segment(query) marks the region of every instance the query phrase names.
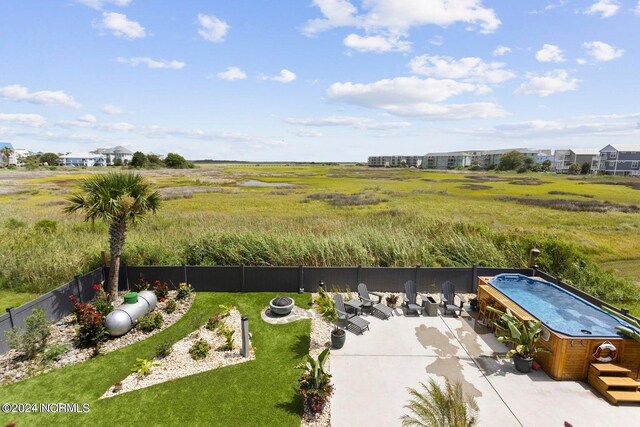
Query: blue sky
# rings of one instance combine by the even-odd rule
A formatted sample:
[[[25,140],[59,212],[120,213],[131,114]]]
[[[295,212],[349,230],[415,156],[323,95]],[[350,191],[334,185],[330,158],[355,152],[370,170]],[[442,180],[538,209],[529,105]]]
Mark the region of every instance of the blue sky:
[[[639,71],[640,2],[636,0],[551,0],[545,1],[481,0],[245,0],[223,1],[79,0],[0,0],[0,139],[34,151],[86,151],[105,146],[124,145],[132,149],[156,153],[179,152],[191,159],[201,158],[270,161],[364,161],[368,155],[411,154],[462,149],[519,147],[560,148],[601,148],[610,143],[637,143],[640,135]]]

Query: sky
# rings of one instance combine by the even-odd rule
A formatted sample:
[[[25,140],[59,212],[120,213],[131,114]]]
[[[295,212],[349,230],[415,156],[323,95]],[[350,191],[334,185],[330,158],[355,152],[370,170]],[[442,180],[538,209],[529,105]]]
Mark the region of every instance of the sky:
[[[613,143],[638,144],[640,133],[640,43],[640,1],[636,0],[233,0],[0,0],[0,140],[33,151],[71,152],[122,145],[134,151],[159,153],[177,152],[190,159],[269,161],[364,161],[371,155],[417,155],[440,151],[518,147],[547,148],[600,148]]]

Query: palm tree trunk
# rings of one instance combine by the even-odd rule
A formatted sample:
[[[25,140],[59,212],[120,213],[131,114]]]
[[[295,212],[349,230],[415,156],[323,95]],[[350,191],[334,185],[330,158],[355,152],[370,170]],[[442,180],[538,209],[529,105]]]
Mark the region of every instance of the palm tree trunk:
[[[121,256],[125,241],[127,223],[125,218],[117,218],[112,221],[109,232],[110,234],[110,250],[111,256],[108,283],[108,287],[109,299],[112,300],[116,298],[118,290],[118,282]]]

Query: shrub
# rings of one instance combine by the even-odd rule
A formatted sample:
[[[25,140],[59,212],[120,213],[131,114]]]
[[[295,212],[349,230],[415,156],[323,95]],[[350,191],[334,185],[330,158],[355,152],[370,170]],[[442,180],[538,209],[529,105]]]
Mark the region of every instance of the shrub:
[[[166,300],[164,310],[167,314],[170,314],[176,311],[177,305],[175,301],[170,299],[168,300]]]
[[[27,359],[34,359],[38,352],[45,347],[46,341],[50,334],[50,327],[46,319],[44,311],[38,309],[34,309],[32,314],[26,318],[26,331],[23,332],[20,328],[15,328],[10,331],[6,332],[9,342],[10,347],[19,351]]]
[[[164,160],[165,167],[179,169],[193,168],[195,166],[189,162],[182,156],[178,154],[174,153],[168,153]]]
[[[304,371],[299,379],[298,391],[304,398],[304,403],[308,410],[312,412],[318,412],[322,410],[326,402],[333,392],[333,386],[331,382],[331,375],[323,368],[329,354],[329,349],[324,349],[316,359],[308,355],[305,358],[305,362],[295,367]]]
[[[48,219],[43,219],[35,223],[34,228],[38,231],[44,233],[50,234],[55,232],[57,228],[57,221]]]
[[[180,283],[179,288],[176,295],[176,300],[181,300],[187,298],[193,291],[193,290],[190,284]]]
[[[89,304],[81,304],[76,302],[74,308],[79,326],[76,331],[76,338],[77,344],[81,347],[93,347],[98,348],[101,343],[107,340],[108,336],[108,333],[104,325],[104,317],[99,313],[95,307]]]
[[[173,345],[170,341],[162,341],[156,348],[156,357],[163,358],[164,358],[171,354]]]
[[[208,356],[209,352],[209,345],[206,340],[202,339],[198,339],[192,346],[189,350],[191,357],[195,360],[199,360],[203,359]]]
[[[222,317],[219,312],[210,317],[207,321],[206,326],[205,326],[207,330],[213,331],[217,328],[222,321]]]
[[[64,355],[67,351],[69,347],[65,344],[58,344],[46,349],[43,355],[43,363],[49,364],[60,359],[62,355]]]
[[[152,368],[160,365],[152,360],[137,358],[135,363],[130,372],[137,372],[139,378],[147,376],[151,373]]]
[[[225,318],[228,317],[232,309],[235,308],[233,305],[226,306],[221,304],[219,307],[221,309],[220,314],[221,318]]]
[[[428,385],[421,383],[424,390],[423,392],[410,388],[409,392],[412,398],[404,407],[410,414],[402,415],[402,426],[428,426],[449,427],[462,426],[471,427],[477,424],[478,405],[473,397],[463,393],[461,381],[451,384],[448,378],[443,391],[435,380],[430,379]]]
[[[27,225],[26,222],[13,218],[8,218],[5,223],[5,227],[11,229],[16,229],[24,227]]]
[[[222,347],[223,350],[228,351],[233,350],[234,341],[233,336],[235,331],[230,329],[222,329],[221,328],[220,333],[225,339],[225,343]]]
[[[154,330],[162,327],[163,321],[163,315],[159,312],[153,312],[145,314],[141,317],[138,326],[143,332],[148,333]]]
[[[162,283],[158,280],[156,280],[154,284],[153,292],[154,292],[160,302],[164,301],[167,298],[169,290],[168,286],[166,282]]]
[[[104,291],[102,284],[94,284],[93,287],[97,294],[94,304],[96,310],[104,319],[111,312],[115,309],[112,304],[108,297]]]
[[[140,276],[138,280],[133,284],[133,290],[136,292],[140,292],[149,288],[149,284],[144,278],[142,274],[140,274]]]

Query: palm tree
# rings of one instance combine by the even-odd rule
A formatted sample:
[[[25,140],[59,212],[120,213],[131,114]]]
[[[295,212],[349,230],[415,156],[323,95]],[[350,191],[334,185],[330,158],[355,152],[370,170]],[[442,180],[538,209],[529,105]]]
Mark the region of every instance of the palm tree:
[[[96,175],[83,180],[80,186],[81,192],[73,195],[68,200],[69,204],[64,208],[65,212],[70,213],[78,211],[83,212],[86,221],[103,220],[109,224],[110,266],[108,281],[108,288],[109,296],[112,300],[117,294],[120,260],[125,242],[127,227],[129,223],[134,224],[143,218],[149,212],[155,213],[160,206],[160,194],[141,176],[134,173],[111,173],[104,175]]]
[[[0,153],[2,154],[3,160],[8,165],[9,165],[10,159],[10,157],[13,151],[8,146],[4,146],[1,150],[0,148]]]
[[[401,418],[403,427],[415,426],[422,427],[471,427],[477,424],[476,414],[478,407],[474,398],[463,394],[461,382],[456,382],[453,386],[447,378],[444,392],[434,379],[430,379],[428,386],[421,382],[421,386],[426,390],[422,393],[414,389],[408,389],[413,399],[405,407],[413,415],[405,415]]]

